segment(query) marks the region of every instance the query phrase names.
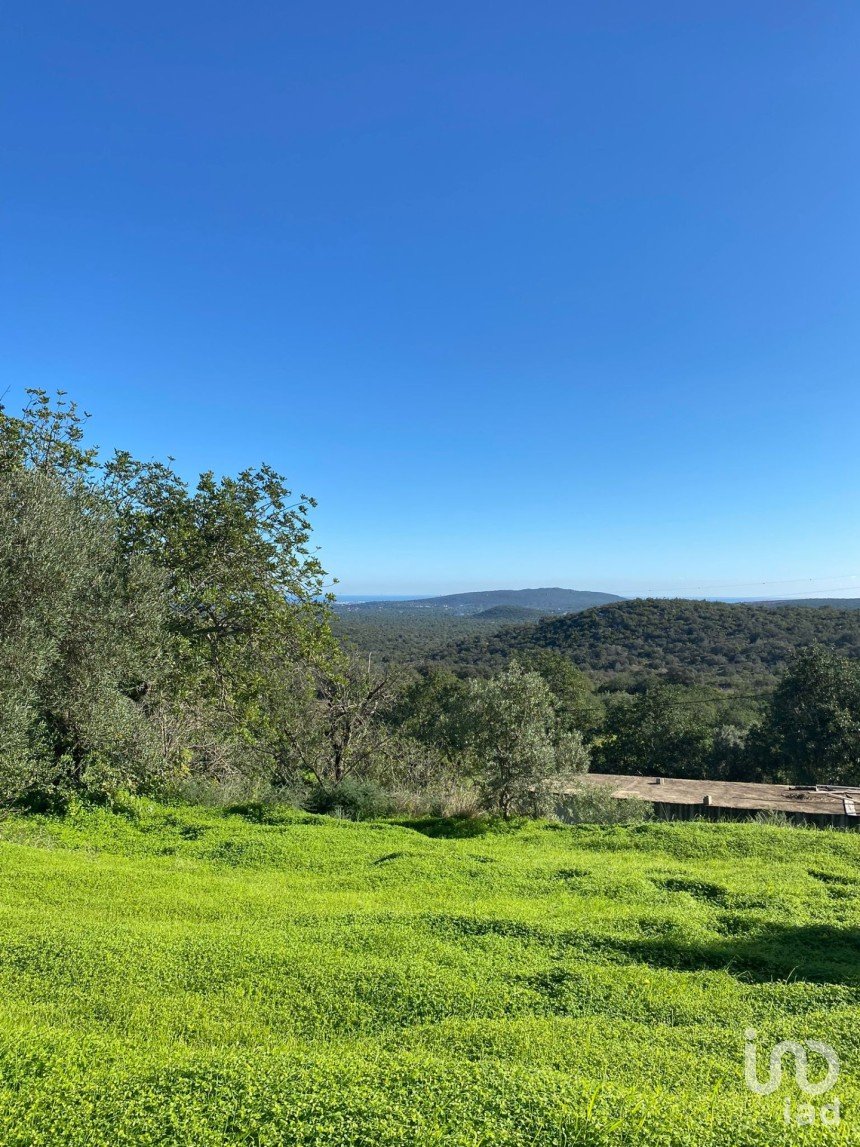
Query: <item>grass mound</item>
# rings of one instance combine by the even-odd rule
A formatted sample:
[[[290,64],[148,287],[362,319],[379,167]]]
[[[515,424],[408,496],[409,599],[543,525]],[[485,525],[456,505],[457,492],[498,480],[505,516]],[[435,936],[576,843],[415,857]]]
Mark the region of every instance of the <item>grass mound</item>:
[[[11,818],[0,824],[0,1142],[5,1147],[124,1147],[128,1145],[495,1145],[760,1145],[860,1141],[860,836],[754,825],[696,824],[558,828],[540,824],[468,836],[457,824],[357,823],[279,810],[171,808],[140,800],[121,813],[80,809],[63,818]],[[782,1089],[763,1099],[743,1085],[744,1032],[757,1029],[762,1078],[770,1048],[781,1039],[822,1039],[838,1050],[843,1070],[831,1097],[840,1098],[843,1118],[835,1129],[784,1122],[784,1102],[805,1102],[788,1069]]]

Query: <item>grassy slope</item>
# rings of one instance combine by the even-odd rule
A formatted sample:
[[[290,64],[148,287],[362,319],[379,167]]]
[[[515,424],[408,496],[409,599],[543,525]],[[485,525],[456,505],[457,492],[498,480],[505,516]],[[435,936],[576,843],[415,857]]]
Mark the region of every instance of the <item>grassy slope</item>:
[[[11,820],[0,826],[0,1141],[5,1147],[124,1144],[436,1144],[741,1145],[831,1141],[831,1131],[788,1129],[781,1120],[781,1094],[762,1100],[742,1088],[743,1029],[753,1024],[767,1047],[778,1038],[823,1038],[843,1057],[841,1142],[860,1142],[860,836],[741,825],[651,825],[633,829],[531,826],[515,833],[460,839],[431,838],[408,827],[352,824],[293,814],[269,825],[211,811],[139,804],[130,815],[86,812],[61,820]]]

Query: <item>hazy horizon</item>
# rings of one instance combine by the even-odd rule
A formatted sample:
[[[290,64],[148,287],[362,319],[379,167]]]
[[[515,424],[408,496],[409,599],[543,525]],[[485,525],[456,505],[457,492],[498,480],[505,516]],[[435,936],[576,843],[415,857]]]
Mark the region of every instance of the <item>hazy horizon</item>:
[[[436,591],[377,592],[370,590],[363,593],[359,590],[340,592],[340,585],[334,587],[338,601],[345,603],[379,600],[416,600],[472,592],[513,591],[526,589],[555,588],[616,594],[621,597],[688,597],[698,599],[731,602],[785,600],[796,598],[849,598],[860,597],[860,585],[837,591],[813,591],[779,592],[775,587],[784,583],[774,583],[774,593],[736,594],[731,595],[695,593],[693,589],[661,590],[639,590],[625,593],[600,586],[555,582],[526,585],[500,584],[488,584],[442,589]]]

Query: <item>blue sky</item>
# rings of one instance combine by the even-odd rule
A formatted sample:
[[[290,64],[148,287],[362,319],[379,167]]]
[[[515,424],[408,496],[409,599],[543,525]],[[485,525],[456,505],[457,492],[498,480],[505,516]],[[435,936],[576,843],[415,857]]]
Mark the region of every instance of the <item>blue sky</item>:
[[[320,502],[315,524],[324,559],[347,593],[433,592],[549,584],[627,592],[860,594],[860,8],[850,3],[409,3],[38,3],[9,0],[1,63],[5,132],[0,279],[1,389],[15,407],[25,386],[64,387],[93,412],[94,439],[148,456],[174,455],[184,474],[269,461]]]

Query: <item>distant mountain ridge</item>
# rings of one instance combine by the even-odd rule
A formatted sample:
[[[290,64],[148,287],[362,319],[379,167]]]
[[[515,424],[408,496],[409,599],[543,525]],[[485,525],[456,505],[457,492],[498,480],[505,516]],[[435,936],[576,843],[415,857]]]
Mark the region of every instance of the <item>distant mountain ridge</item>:
[[[543,615],[574,613],[600,605],[623,600],[620,596],[596,591],[574,590],[556,587],[545,587],[533,589],[479,591],[410,600],[390,601],[371,601],[360,603],[336,603],[335,610],[339,613],[348,615],[358,613],[365,615],[378,614],[430,613],[467,617],[481,614],[488,610],[502,607],[535,611]]]

